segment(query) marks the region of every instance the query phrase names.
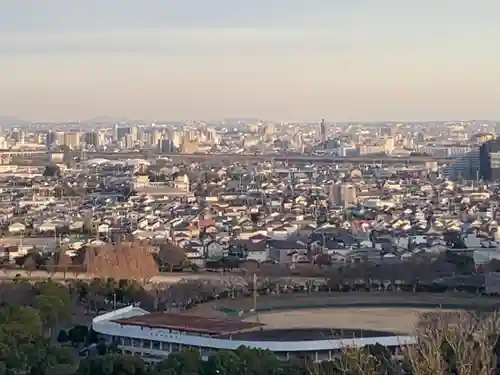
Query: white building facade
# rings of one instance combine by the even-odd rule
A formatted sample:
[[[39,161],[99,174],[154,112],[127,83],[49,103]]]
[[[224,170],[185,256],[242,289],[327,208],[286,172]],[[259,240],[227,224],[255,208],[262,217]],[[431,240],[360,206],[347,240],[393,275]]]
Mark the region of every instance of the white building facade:
[[[206,360],[219,350],[234,350],[242,346],[250,348],[269,350],[275,353],[280,360],[309,357],[316,361],[325,361],[333,359],[337,352],[345,347],[359,347],[378,344],[397,350],[401,345],[415,344],[416,338],[409,336],[392,336],[331,340],[297,341],[250,341],[236,340],[212,337],[208,335],[187,332],[177,329],[154,328],[145,326],[120,324],[114,321],[148,314],[150,313],[137,307],[130,306],[98,316],[92,320],[92,328],[108,342],[116,342],[123,353],[139,356],[146,361],[154,362],[163,360],[171,353],[180,352],[188,348],[199,350],[202,358]]]

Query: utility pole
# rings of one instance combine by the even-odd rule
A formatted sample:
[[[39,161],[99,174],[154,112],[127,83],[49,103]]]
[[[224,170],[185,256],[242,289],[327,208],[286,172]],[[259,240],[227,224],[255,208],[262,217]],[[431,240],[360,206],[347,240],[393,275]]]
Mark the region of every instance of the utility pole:
[[[257,297],[257,279],[255,271],[253,274],[253,309],[256,313]]]
[[[257,311],[257,276],[255,272],[254,271],[253,278],[253,310],[256,316],[256,321],[259,322],[259,317]]]

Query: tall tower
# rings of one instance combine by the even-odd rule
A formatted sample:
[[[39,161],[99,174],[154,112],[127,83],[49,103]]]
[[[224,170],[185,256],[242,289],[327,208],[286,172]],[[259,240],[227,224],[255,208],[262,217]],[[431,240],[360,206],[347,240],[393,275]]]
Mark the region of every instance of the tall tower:
[[[113,127],[113,140],[114,142],[118,142],[119,140],[119,126],[118,124],[114,124]]]
[[[134,126],[132,126],[130,134],[131,134],[131,138],[133,143],[135,144],[138,140],[139,133],[138,128],[135,124]]]
[[[320,140],[322,144],[325,144],[327,139],[326,128],[325,121],[326,120],[322,119],[320,125]]]

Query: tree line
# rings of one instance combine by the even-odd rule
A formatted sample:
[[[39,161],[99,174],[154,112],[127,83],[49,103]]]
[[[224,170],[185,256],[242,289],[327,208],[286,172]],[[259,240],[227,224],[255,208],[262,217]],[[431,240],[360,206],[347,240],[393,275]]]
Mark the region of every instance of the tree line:
[[[12,264],[8,259],[0,260],[0,269],[22,269],[29,274],[35,271],[45,271],[49,274],[56,272],[71,273],[77,276],[83,272],[99,278],[131,279],[147,281],[160,272],[187,271],[199,271],[200,267],[189,262],[184,249],[172,243],[163,243],[155,247],[146,241],[133,240],[105,244],[101,246],[90,245],[77,250],[73,256],[69,256],[69,247],[63,246],[55,252],[48,253],[35,250],[16,258]],[[380,261],[364,259],[351,263],[333,263],[324,257],[318,257],[314,263],[299,263],[292,267],[272,262],[260,263],[254,260],[237,257],[227,257],[216,260],[207,260],[205,269],[209,271],[228,272],[239,274],[251,274],[256,273],[264,277],[288,277],[295,276],[329,278],[342,275],[346,279],[357,279],[376,280],[392,278],[414,284],[418,281],[427,282],[439,278],[457,275],[473,275],[479,273],[500,270],[500,261],[494,260],[478,268],[470,256],[451,251],[447,251],[435,256],[417,255],[407,260]]]

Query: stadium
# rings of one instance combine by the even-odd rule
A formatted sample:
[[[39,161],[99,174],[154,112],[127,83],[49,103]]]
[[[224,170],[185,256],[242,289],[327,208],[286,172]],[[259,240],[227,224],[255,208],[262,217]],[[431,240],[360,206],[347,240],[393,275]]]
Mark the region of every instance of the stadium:
[[[296,294],[265,296],[259,297],[259,307],[256,313],[251,311],[256,302],[251,298],[201,304],[185,313],[150,313],[136,306],[128,306],[93,318],[92,328],[108,342],[116,342],[120,351],[142,357],[145,361],[158,361],[173,353],[189,348],[199,350],[202,358],[206,359],[220,350],[233,350],[243,346],[251,348],[270,350],[280,359],[309,358],[318,361],[329,360],[345,347],[359,347],[378,344],[386,347],[396,354],[401,346],[416,343],[413,331],[422,315],[435,312],[438,308],[442,313],[463,310],[490,311],[498,309],[498,299],[459,293],[454,294],[404,293],[320,293],[313,295]]]
[[[269,350],[275,353],[278,358],[283,359],[303,358],[308,357],[316,361],[330,360],[344,347],[355,347],[379,344],[396,351],[399,346],[415,343],[414,338],[409,335],[402,335],[389,332],[357,329],[302,328],[295,325],[291,328],[284,328],[269,326],[264,323],[248,320],[234,320],[192,315],[160,313],[150,313],[138,307],[130,306],[93,318],[92,328],[109,342],[116,342],[120,350],[126,353],[142,357],[145,361],[160,361],[170,354],[190,348],[199,350],[204,360],[219,350],[234,350],[242,346],[251,348]]]

